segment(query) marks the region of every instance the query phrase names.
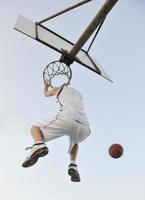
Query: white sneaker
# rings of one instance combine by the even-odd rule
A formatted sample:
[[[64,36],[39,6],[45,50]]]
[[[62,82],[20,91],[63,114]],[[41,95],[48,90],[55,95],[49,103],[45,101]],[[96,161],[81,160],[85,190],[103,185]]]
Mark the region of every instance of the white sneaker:
[[[43,143],[39,143],[35,144],[31,147],[26,148],[26,150],[31,149],[31,151],[27,158],[25,160],[22,164],[22,167],[29,167],[33,165],[38,161],[39,157],[43,157],[48,154],[48,150],[47,146]]]

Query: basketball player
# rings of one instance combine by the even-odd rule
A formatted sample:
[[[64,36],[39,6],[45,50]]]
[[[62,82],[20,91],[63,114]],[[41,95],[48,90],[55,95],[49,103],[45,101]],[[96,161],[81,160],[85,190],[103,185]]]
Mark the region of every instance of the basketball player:
[[[44,96],[49,97],[55,95],[60,105],[60,110],[57,115],[53,118],[49,120],[48,119],[36,124],[31,127],[31,134],[34,140],[34,145],[26,149],[31,148],[31,152],[21,166],[25,167],[29,167],[35,164],[39,158],[44,156],[48,154],[48,149],[45,143],[46,142],[65,135],[69,137],[70,143],[68,152],[70,156],[70,163],[68,169],[68,173],[71,177],[71,181],[76,182],[80,182],[80,177],[77,166],[76,161],[79,145],[79,143],[86,139],[90,135],[90,130],[88,120],[84,110],[83,103],[83,99],[80,93],[74,89],[65,84],[60,87],[56,87],[49,89],[49,83],[45,82],[44,92]]]

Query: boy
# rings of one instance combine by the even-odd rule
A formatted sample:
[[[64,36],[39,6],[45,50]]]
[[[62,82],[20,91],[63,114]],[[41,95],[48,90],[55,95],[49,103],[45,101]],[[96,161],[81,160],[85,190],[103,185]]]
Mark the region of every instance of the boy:
[[[45,80],[44,95],[48,97],[55,95],[60,105],[60,109],[58,113],[55,117],[50,120],[45,120],[32,126],[31,129],[31,134],[34,140],[34,144],[31,148],[31,152],[22,165],[24,167],[29,167],[35,164],[39,158],[44,156],[48,154],[48,149],[45,143],[46,142],[65,135],[69,137],[70,143],[68,152],[70,156],[70,162],[68,170],[68,173],[71,177],[71,181],[76,182],[80,182],[80,177],[77,166],[76,161],[79,146],[78,144],[89,136],[90,130],[88,120],[84,110],[83,103],[83,99],[80,93],[73,88],[70,87],[66,84],[64,84],[60,87],[55,87],[48,90],[49,85]]]

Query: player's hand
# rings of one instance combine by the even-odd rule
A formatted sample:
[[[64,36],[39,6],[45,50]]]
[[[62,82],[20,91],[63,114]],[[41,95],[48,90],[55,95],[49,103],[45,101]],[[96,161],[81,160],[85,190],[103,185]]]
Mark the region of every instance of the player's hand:
[[[48,88],[50,86],[48,82],[45,80],[44,81],[45,88],[46,86]]]

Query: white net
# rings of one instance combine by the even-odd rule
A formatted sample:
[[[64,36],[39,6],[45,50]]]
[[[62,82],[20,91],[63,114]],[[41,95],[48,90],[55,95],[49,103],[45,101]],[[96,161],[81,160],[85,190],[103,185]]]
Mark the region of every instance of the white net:
[[[49,63],[46,67],[43,72],[43,79],[48,82],[51,87],[59,87],[63,84],[65,84],[63,83],[69,84],[72,77],[72,73],[70,67],[65,64],[65,63],[59,61],[56,61]]]

